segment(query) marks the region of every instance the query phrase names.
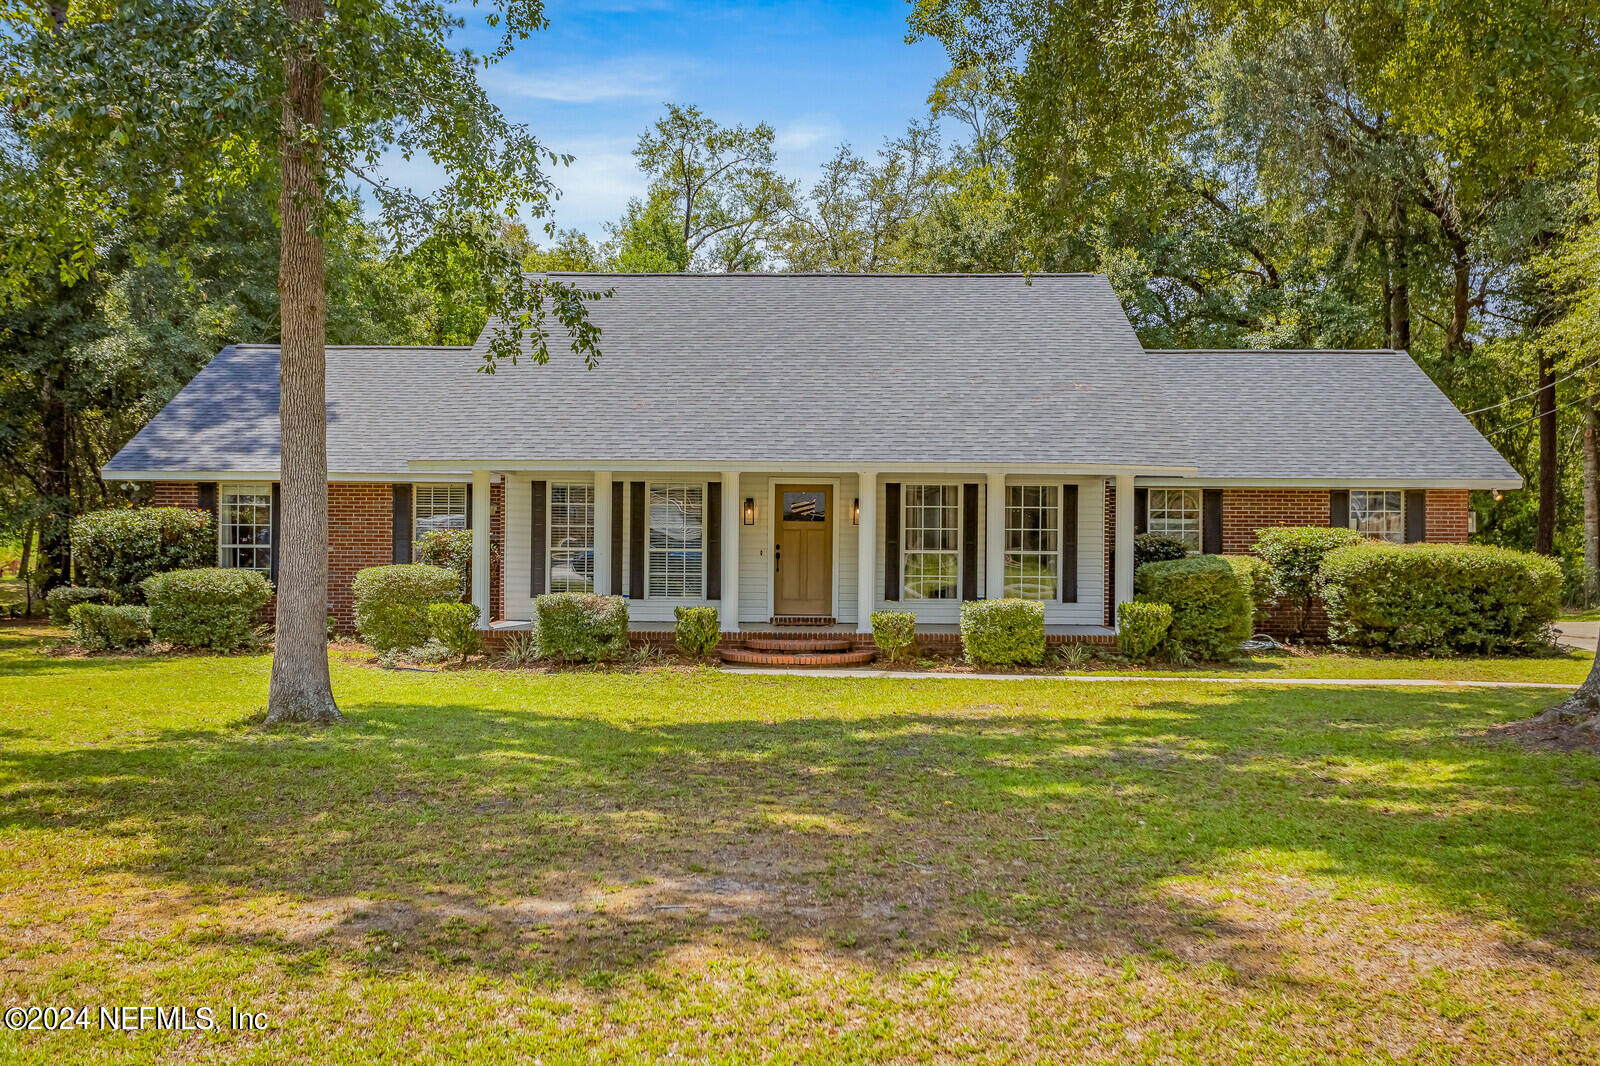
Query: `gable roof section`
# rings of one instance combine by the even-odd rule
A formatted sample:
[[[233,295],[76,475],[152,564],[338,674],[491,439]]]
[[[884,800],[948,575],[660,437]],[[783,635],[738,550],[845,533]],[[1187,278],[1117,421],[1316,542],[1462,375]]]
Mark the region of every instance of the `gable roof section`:
[[[1141,347],[1106,279],[1088,275],[564,275],[554,276],[612,296],[587,304],[600,333],[601,365],[592,372],[555,337],[550,364],[503,365],[494,376],[478,372],[485,340],[474,348],[329,348],[327,384],[330,470],[334,476],[412,475],[411,461],[456,462],[743,465],[767,462],[1096,464],[1196,469],[1203,478],[1317,480],[1377,479],[1517,483],[1516,475],[1403,352],[1148,352]],[[227,347],[106,467],[107,473],[271,473],[278,466],[277,347]]]

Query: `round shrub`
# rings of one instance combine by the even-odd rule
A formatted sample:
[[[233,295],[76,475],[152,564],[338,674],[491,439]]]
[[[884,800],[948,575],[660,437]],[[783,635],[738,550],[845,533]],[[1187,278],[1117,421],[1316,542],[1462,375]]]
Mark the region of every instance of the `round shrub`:
[[[1258,530],[1253,552],[1265,560],[1271,568],[1272,593],[1276,600],[1293,605],[1297,609],[1296,636],[1304,633],[1314,601],[1319,593],[1319,569],[1325,556],[1335,549],[1363,543],[1364,537],[1355,530],[1345,527],[1276,527]]]
[[[1252,611],[1245,587],[1230,564],[1218,556],[1196,555],[1187,558],[1148,564],[1136,572],[1135,588],[1141,600],[1170,605],[1173,613],[1163,650],[1173,657],[1215,661],[1234,657],[1240,644],[1250,636]]]
[[[539,646],[543,656],[558,660],[580,662],[599,662],[620,658],[627,650],[628,615],[626,602],[622,597],[575,593],[554,593],[540,596],[535,601]]]
[[[1369,541],[1328,553],[1321,566],[1322,594],[1329,617],[1332,640],[1344,645],[1403,653],[1495,653],[1530,650],[1549,642],[1549,628],[1558,614],[1562,579],[1559,562],[1544,556],[1497,547],[1437,544],[1396,545]]]
[[[1134,563],[1135,569],[1146,563],[1186,558],[1190,553],[1188,547],[1182,539],[1166,534],[1150,533],[1136,535],[1134,542]]]
[[[480,611],[476,605],[467,603],[435,603],[428,606],[428,616],[433,638],[451,654],[460,656],[461,662],[465,664],[469,656],[482,648],[482,635],[478,627]]]
[[[710,606],[681,606],[674,609],[675,625],[675,642],[678,649],[684,655],[695,658],[702,658],[710,654],[720,642],[721,636],[718,609]]]
[[[1135,601],[1119,604],[1117,613],[1118,625],[1117,640],[1119,652],[1131,659],[1143,660],[1153,653],[1167,635],[1173,616],[1172,606],[1165,603]]]
[[[416,562],[448,569],[457,574],[459,582],[459,596],[465,599],[470,593],[473,532],[467,529],[444,529],[428,531],[416,544]]]
[[[874,644],[890,661],[896,661],[909,653],[915,644],[915,633],[916,617],[912,611],[875,611],[870,615]]]
[[[1272,568],[1263,558],[1249,554],[1227,554],[1220,556],[1233,568],[1236,575],[1244,585],[1255,616],[1259,616],[1271,607],[1274,599],[1273,573]]]
[[[381,653],[408,649],[425,644],[432,632],[427,608],[432,604],[455,602],[459,594],[458,578],[454,571],[424,564],[397,564],[359,570],[354,580],[356,627],[363,639]]]
[[[217,547],[211,516],[205,511],[171,507],[109,509],[87,513],[72,519],[71,535],[73,555],[81,579],[87,585],[107,588],[124,600],[137,600],[143,579],[165,571],[205,567],[216,563]]]
[[[178,647],[205,648],[218,652],[230,652],[253,642],[256,613],[270,601],[273,591],[271,583],[256,570],[204,568],[163,572],[146,579],[140,585],[149,609],[150,625],[157,639]]]
[[[110,591],[102,588],[81,586],[57,586],[46,595],[46,606],[50,619],[54,625],[64,628],[70,625],[69,611],[72,606],[83,603],[110,603],[113,597]]]
[[[121,650],[148,645],[153,640],[147,608],[135,605],[116,606],[94,603],[79,603],[69,609],[69,619],[74,641],[85,651]]]
[[[966,657],[975,664],[998,666],[1039,664],[1043,659],[1045,647],[1044,605],[1040,602],[1013,598],[964,602],[960,610],[960,630]]]

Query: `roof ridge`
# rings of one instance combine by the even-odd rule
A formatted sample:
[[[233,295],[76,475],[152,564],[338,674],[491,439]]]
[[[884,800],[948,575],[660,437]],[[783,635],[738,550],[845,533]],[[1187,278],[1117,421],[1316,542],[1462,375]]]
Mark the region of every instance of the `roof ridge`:
[[[839,279],[881,278],[971,279],[976,278],[1100,278],[1106,276],[1093,272],[844,272],[822,271],[754,271],[732,272],[692,271],[679,272],[603,271],[526,271],[524,276],[645,277],[676,278],[752,278],[775,279],[814,278]]]

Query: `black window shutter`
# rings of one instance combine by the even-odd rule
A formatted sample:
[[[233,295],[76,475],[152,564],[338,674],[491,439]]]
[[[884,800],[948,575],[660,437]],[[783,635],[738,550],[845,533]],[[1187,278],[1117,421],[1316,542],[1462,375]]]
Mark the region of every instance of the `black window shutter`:
[[[214,524],[218,523],[219,518],[218,505],[218,483],[214,482],[198,483],[198,509],[206,511],[212,515]]]
[[[626,484],[621,481],[614,481],[612,487],[611,552],[610,573],[610,591],[612,595],[621,595],[623,591],[624,541],[624,505]]]
[[[978,548],[979,485],[975,483],[963,484],[962,531],[962,599],[977,600],[978,574],[979,569]],[[1003,588],[986,590],[989,599],[997,599],[1003,597]]]
[[[718,600],[722,599],[721,531],[722,482],[709,482],[707,488],[703,542],[705,546],[705,570],[706,574],[705,595],[708,600]]]
[[[635,599],[645,599],[645,534],[647,517],[645,483],[641,481],[631,482],[630,497],[629,538],[629,595]]]
[[[1330,526],[1338,528],[1346,528],[1350,527],[1349,508],[1349,492],[1345,490],[1331,490],[1330,495]]]
[[[1404,501],[1405,543],[1423,542],[1426,538],[1426,492],[1422,490],[1412,490],[1405,493]]]
[[[1148,488],[1135,487],[1134,492],[1134,531],[1137,536],[1148,531]]]
[[[542,480],[536,480],[531,483],[530,572],[530,594],[536,597],[544,594],[547,588],[546,579],[547,523],[547,483]]]
[[[885,548],[884,571],[884,599],[891,602],[900,600],[901,500],[901,485],[897,483],[885,483]]]
[[[1078,485],[1068,484],[1061,487],[1061,532],[1060,599],[1065,603],[1076,603],[1078,599]]]
[[[396,564],[406,564],[412,562],[412,530],[413,526],[412,487],[408,484],[393,484],[392,489],[392,561]]]
[[[473,525],[473,486],[469,483],[466,487],[466,511],[465,520],[466,528],[471,529]]]
[[[280,482],[273,482],[271,489],[269,548],[269,579],[276,584],[279,574],[280,540],[281,520],[280,522],[281,504]]]
[[[1202,494],[1202,552],[1206,554],[1221,554],[1223,550],[1223,489],[1203,489]]]

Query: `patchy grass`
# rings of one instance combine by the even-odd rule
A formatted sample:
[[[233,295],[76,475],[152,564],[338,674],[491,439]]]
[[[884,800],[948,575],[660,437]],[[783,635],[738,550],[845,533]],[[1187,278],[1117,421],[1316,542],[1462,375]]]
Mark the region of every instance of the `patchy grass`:
[[[26,631],[0,628],[0,1000],[9,1005],[201,1005],[264,1012],[268,1031],[0,1033],[0,1060],[28,1062],[281,1061],[855,1061],[979,1059],[1023,1062],[1412,1061],[1420,1062],[1591,1061],[1600,1033],[1600,760],[1586,754],[1528,752],[1483,736],[1494,725],[1533,714],[1552,694],[1523,690],[1407,690],[734,677],[703,669],[628,675],[386,672],[335,661],[345,725],[318,731],[261,728],[268,662],[261,656],[103,659],[48,658]]]

